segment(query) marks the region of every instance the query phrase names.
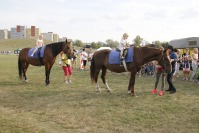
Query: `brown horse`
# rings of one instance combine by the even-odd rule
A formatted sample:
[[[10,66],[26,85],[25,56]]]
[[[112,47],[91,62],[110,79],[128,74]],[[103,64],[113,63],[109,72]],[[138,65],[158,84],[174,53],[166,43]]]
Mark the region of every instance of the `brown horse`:
[[[59,42],[46,45],[45,49],[44,50],[44,54],[43,58],[39,59],[38,58],[28,57],[28,53],[30,49],[31,48],[25,48],[20,51],[18,59],[18,65],[19,75],[21,79],[23,73],[24,81],[27,82],[26,72],[30,64],[34,66],[45,66],[45,73],[46,79],[45,81],[46,85],[50,84],[49,78],[51,69],[56,59],[56,56],[62,51],[66,54],[68,55],[66,56],[71,56],[73,54],[72,45],[71,47],[71,42],[67,41],[67,38],[65,42]]]
[[[129,48],[133,48],[133,54],[134,52],[133,58],[133,62],[131,63],[126,63],[127,69],[131,74],[130,81],[129,79],[128,93],[133,95],[134,96],[135,95],[134,91],[135,77],[136,73],[140,70],[140,66],[150,61],[157,60],[160,65],[162,66],[166,73],[170,73],[171,72],[171,68],[170,59],[168,58],[168,54],[167,50],[163,50],[155,48],[145,47],[131,47]],[[119,64],[109,64],[109,56],[110,50],[102,50],[94,53],[91,63],[90,72],[91,81],[96,83],[97,91],[101,91],[99,87],[98,80],[98,76],[101,69],[102,69],[101,78],[104,84],[106,85],[107,91],[110,91],[110,89],[107,83],[105,78],[107,70],[108,69],[113,72],[119,73],[124,72],[126,72],[124,66],[122,66]]]

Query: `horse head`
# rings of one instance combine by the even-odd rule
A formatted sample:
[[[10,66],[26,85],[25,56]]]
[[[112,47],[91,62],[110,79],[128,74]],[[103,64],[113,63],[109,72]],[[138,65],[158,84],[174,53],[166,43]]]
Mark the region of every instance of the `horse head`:
[[[158,62],[162,67],[165,71],[166,73],[170,73],[172,69],[171,66],[170,60],[169,56],[168,49],[164,49],[166,50],[162,50],[162,53],[158,61]]]
[[[65,40],[63,47],[63,52],[69,57],[71,57],[73,54],[72,42],[67,40],[66,38],[66,42]]]

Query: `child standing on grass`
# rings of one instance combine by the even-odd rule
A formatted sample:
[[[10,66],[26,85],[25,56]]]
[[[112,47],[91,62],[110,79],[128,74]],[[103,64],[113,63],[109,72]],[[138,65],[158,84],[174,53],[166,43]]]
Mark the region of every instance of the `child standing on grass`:
[[[184,56],[183,68],[183,72],[184,76],[183,80],[189,80],[190,66],[189,61],[189,57],[188,56]]]
[[[66,84],[71,83],[73,82],[71,82],[72,72],[71,63],[71,59],[68,58],[66,54],[64,54],[63,50],[60,54],[61,56],[62,64],[62,68],[64,72],[64,77],[65,83],[68,83]]]
[[[160,65],[156,62],[156,76],[155,87],[152,91],[152,94],[154,94],[158,92],[157,90],[157,86],[159,82],[160,76],[162,76],[162,87],[160,91],[159,90],[159,95],[162,96],[164,92],[163,89],[164,91],[165,82],[166,78],[166,74]]]

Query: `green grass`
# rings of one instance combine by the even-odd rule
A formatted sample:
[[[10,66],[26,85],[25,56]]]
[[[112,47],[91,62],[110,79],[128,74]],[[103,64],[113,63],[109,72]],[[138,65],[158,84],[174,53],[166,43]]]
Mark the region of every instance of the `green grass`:
[[[53,66],[50,78],[51,83],[49,86],[45,86],[45,81],[44,67],[38,67],[30,66],[27,73],[29,81],[28,83],[24,83],[18,78],[17,63],[18,56],[14,55],[0,55],[0,104],[0,132],[17,132],[21,133],[32,132],[47,133],[78,132],[85,133],[89,132],[96,133],[114,133],[129,132],[152,133],[157,132],[168,133],[172,132],[173,133],[199,133],[199,85],[193,83],[189,81],[183,81],[179,77],[174,83],[178,92],[172,95],[166,93],[162,96],[155,95],[151,95],[151,91],[154,87],[155,78],[144,76],[140,78],[136,77],[135,91],[138,97],[132,97],[127,94],[129,75],[125,76],[124,74],[107,73],[107,80],[112,91],[112,93],[107,93],[100,78],[99,81],[102,91],[101,93],[95,92],[95,85],[90,82],[89,71],[73,70],[72,84],[65,84],[63,80],[63,73],[62,68],[58,67],[57,62]],[[165,88],[168,88],[167,83]],[[160,83],[158,87],[160,89]]]

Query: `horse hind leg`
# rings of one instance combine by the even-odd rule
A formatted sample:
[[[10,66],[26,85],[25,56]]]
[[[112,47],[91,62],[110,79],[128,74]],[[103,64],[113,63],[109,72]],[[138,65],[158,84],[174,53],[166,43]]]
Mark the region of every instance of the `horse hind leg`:
[[[25,63],[21,66],[23,66],[22,70],[23,72],[23,74],[24,80],[22,81],[27,83],[28,81],[26,74],[27,70],[29,66],[29,64],[27,63]]]
[[[107,81],[106,83],[106,81],[105,77],[107,72],[107,68],[104,66],[103,65],[102,71],[101,78],[103,82],[106,86],[107,92],[111,92],[110,86],[109,88]]]

